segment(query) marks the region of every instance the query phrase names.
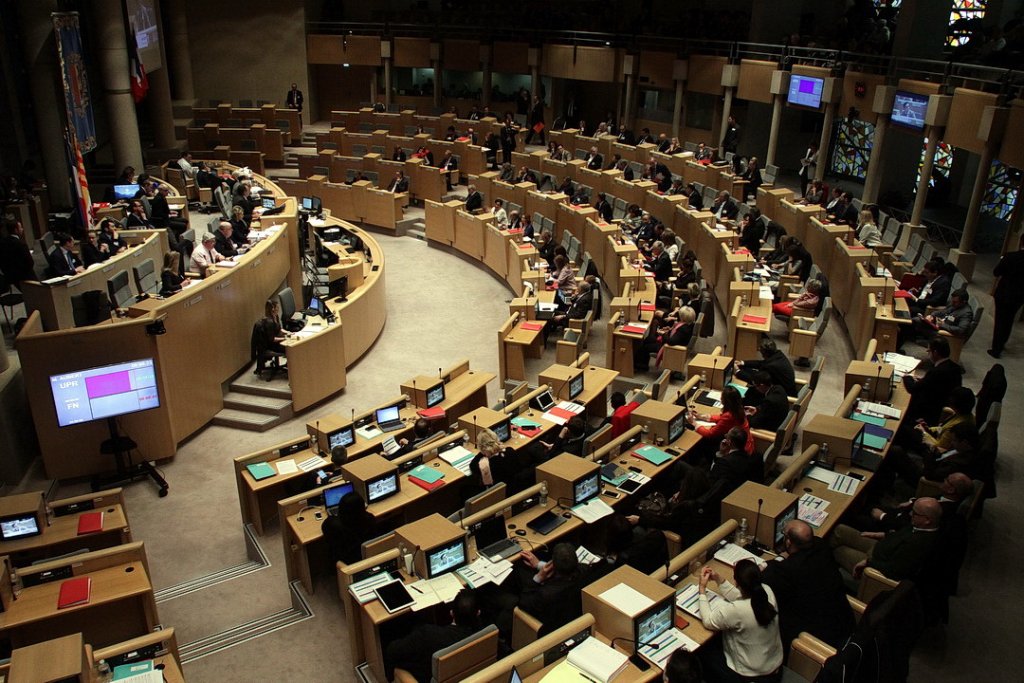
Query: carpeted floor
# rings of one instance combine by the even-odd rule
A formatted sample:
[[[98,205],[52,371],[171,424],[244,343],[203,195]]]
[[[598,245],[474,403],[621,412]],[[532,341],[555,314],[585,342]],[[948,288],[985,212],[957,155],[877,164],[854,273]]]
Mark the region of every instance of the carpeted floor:
[[[160,466],[170,482],[170,495],[162,500],[147,482],[128,486],[126,493],[134,538],[145,541],[157,590],[248,561],[231,463],[231,458],[304,433],[306,422],[332,412],[348,414],[397,394],[400,382],[416,374],[427,374],[467,356],[473,368],[497,373],[496,329],[507,316],[510,291],[481,266],[410,237],[376,236],[387,256],[388,318],[383,333],[367,354],[348,370],[348,387],[334,398],[261,435],[212,425],[182,444],[175,459]],[[954,599],[950,627],[931,631],[914,656],[911,681],[960,681],[967,665],[978,680],[1020,680],[1005,667],[1019,656],[1020,638],[1014,614],[1024,594],[1021,569],[1024,564],[1024,544],[1012,520],[1024,518],[1020,484],[1014,475],[1023,435],[1022,405],[1012,397],[1002,416],[999,497],[986,505],[985,515],[974,530],[971,554],[961,575],[961,596]],[[334,581],[325,575],[308,601],[314,617],[185,664],[185,675],[192,683],[266,680],[357,681],[349,654],[348,631]],[[180,644],[190,644],[246,622],[292,608],[293,600],[285,580],[280,534],[274,525],[258,540],[270,562],[267,568],[158,604],[162,623],[176,628]],[[842,371],[852,356],[841,321],[835,319],[817,349],[827,357],[826,369],[809,411],[830,413],[842,399]],[[990,273],[995,257],[982,255],[972,290],[987,306],[985,319],[965,352],[966,384],[976,389],[992,361],[983,353],[991,334]],[[1019,330],[1003,361],[1011,378],[1019,372],[1024,346]],[[596,325],[589,346],[594,364],[604,364],[605,320]],[[32,490],[50,485],[37,466],[17,489]],[[716,338],[700,341],[704,350],[723,343],[725,326],[719,312]],[[554,360],[551,345],[543,358],[528,365],[531,376]],[[84,492],[86,483],[62,484],[60,496]],[[781,323],[776,323],[775,338],[785,341]],[[497,382],[490,387],[490,401],[497,400]],[[995,519],[1003,521],[996,534]]]

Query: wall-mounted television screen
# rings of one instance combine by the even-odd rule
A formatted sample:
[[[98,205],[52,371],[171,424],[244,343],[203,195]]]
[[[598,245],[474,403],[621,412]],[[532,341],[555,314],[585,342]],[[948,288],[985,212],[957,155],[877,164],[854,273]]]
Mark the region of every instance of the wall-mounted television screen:
[[[160,403],[154,361],[150,358],[92,368],[50,376],[50,384],[59,426],[63,427],[159,407]]]
[[[790,79],[787,101],[791,105],[816,109],[820,108],[824,82],[822,78],[793,74]]]
[[[896,91],[894,95],[893,109],[890,117],[893,124],[914,130],[923,130],[928,103],[928,96],[902,91]]]

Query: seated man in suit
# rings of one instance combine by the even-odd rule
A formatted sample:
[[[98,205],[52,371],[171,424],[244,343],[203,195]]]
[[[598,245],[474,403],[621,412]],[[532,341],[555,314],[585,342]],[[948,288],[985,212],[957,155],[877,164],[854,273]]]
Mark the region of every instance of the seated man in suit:
[[[903,384],[911,396],[910,403],[904,413],[903,424],[907,426],[915,424],[919,418],[927,424],[937,424],[941,417],[942,408],[948,403],[953,390],[962,385],[962,368],[950,359],[950,350],[948,341],[941,337],[935,337],[928,342],[927,356],[934,366],[919,380],[912,375],[908,374],[903,377]]]
[[[739,242],[740,246],[747,249],[750,253],[756,257],[759,253],[762,241],[765,236],[765,227],[764,223],[761,219],[761,211],[755,207],[749,210],[744,216],[740,224],[740,238]]]
[[[603,156],[599,154],[596,146],[592,146],[588,154],[585,159],[586,167],[591,170],[601,170],[603,161]]]
[[[737,370],[736,375],[739,379],[750,382],[754,377],[754,373],[759,370],[765,370],[772,376],[773,384],[780,385],[788,396],[796,396],[798,392],[793,366],[786,354],[780,350],[772,339],[766,338],[761,340],[758,349],[762,360],[735,361],[735,365]]]
[[[686,187],[685,193],[687,197],[689,207],[694,210],[699,211],[703,209],[703,199],[700,192],[696,187],[694,183],[688,183]]]
[[[514,183],[519,183],[530,182],[536,185],[538,182],[536,174],[532,170],[525,166],[522,166],[519,173],[516,178]]]
[[[744,396],[744,403],[748,417],[750,428],[774,432],[782,424],[790,410],[787,394],[783,388],[774,382],[771,374],[763,369],[754,373],[752,382]]]
[[[738,214],[738,206],[727,191],[721,191],[718,195],[713,205],[710,210],[719,220],[730,220],[735,219]]]
[[[835,647],[839,647],[855,627],[854,616],[847,598],[839,568],[826,542],[814,536],[812,528],[804,521],[792,520],[784,526],[784,543],[787,556],[783,561],[769,563],[762,576],[762,581],[772,588],[779,605],[780,633],[784,648],[804,630]]]
[[[54,241],[58,245],[47,258],[54,277],[67,276],[73,276],[85,270],[81,262],[72,251],[74,240],[70,235],[63,233],[56,233]]]
[[[591,310],[593,299],[591,292],[591,287],[588,282],[584,281],[579,283],[576,291],[570,299],[568,308],[564,313],[555,315],[552,319],[550,326],[554,331],[565,327],[570,319],[575,320],[580,320],[586,317],[587,313]]]
[[[220,261],[224,260],[224,256],[219,253],[215,248],[216,238],[212,233],[204,233],[199,244],[195,248],[191,256],[189,268],[193,271],[200,273],[201,277],[205,277],[209,267]]]
[[[476,186],[472,184],[468,186],[467,198],[465,204],[465,210],[468,212],[476,212],[482,210],[483,206],[483,199],[481,194],[477,191]]]
[[[384,650],[384,658],[387,680],[393,680],[395,668],[400,668],[412,674],[416,681],[430,681],[432,676],[432,660],[433,654],[476,633],[481,628],[480,611],[477,596],[473,589],[464,588],[456,595],[449,612],[450,621],[446,624],[436,624],[422,622],[414,626],[403,636],[389,641]]]
[[[633,525],[629,519],[620,513],[614,513],[606,523],[605,562],[599,567],[598,572],[606,572],[627,565],[645,574],[652,572],[665,565],[668,559],[667,539],[660,529],[649,529],[645,532],[634,534]]]
[[[943,264],[941,260],[933,259],[925,264],[922,271],[926,281],[919,289],[914,288],[909,290],[908,307],[912,315],[924,315],[929,307],[933,308],[945,306],[950,293],[951,285],[951,277],[943,273]]]
[[[657,283],[667,283],[673,274],[672,261],[665,249],[665,245],[662,241],[658,240],[653,243],[651,250],[651,260],[649,266]]]
[[[893,580],[913,579],[924,567],[925,562],[939,538],[938,533],[942,516],[942,508],[935,498],[924,497],[916,499],[911,508],[911,524],[879,539],[864,535],[852,527],[842,524],[836,528],[831,539],[831,544],[836,561],[855,578],[859,579],[864,569],[869,566]]]
[[[915,317],[913,323],[913,330],[917,335],[930,337],[941,331],[944,331],[955,337],[965,337],[969,331],[973,318],[973,311],[968,302],[968,292],[964,289],[957,289],[950,296],[950,303],[940,310],[933,313]]]
[[[649,128],[645,127],[640,130],[640,135],[637,139],[635,144],[654,144],[654,139],[650,132]]]
[[[939,504],[943,511],[943,521],[946,522],[957,514],[962,503],[973,494],[973,482],[969,476],[961,472],[952,472],[943,479],[940,489]],[[890,507],[873,507],[870,511],[870,516],[864,521],[863,528],[870,532],[889,532],[910,525],[910,510],[916,498],[912,498],[906,501]]]
[[[714,153],[712,149],[706,146],[706,145],[703,141],[698,143],[698,147],[694,154],[694,160],[698,162],[710,163],[714,157]]]
[[[215,237],[215,250],[225,258],[231,258],[237,255],[237,249],[233,238],[233,227],[231,223],[227,221],[221,221],[218,226],[218,231]]]
[[[719,498],[716,504],[726,497],[747,480],[752,469],[752,458],[746,452],[748,437],[747,431],[740,427],[732,427],[721,440],[709,471],[709,478],[713,487],[718,487]]]
[[[602,220],[607,223],[611,222],[613,218],[613,208],[611,204],[607,199],[605,193],[598,193],[598,200],[594,207],[598,212]]]
[[[544,635],[582,615],[581,590],[585,584],[584,571],[580,566],[573,546],[565,542],[556,544],[548,561],[539,560],[531,551],[525,551],[519,555],[525,568],[535,573],[528,575],[521,571],[519,575],[520,590],[517,605],[542,623],[539,635]],[[499,629],[506,638],[510,640],[512,619],[510,607],[498,619]]]
[[[408,178],[406,178],[402,170],[397,170],[388,187],[388,191],[394,193],[400,193],[407,192],[409,188],[409,183]]]

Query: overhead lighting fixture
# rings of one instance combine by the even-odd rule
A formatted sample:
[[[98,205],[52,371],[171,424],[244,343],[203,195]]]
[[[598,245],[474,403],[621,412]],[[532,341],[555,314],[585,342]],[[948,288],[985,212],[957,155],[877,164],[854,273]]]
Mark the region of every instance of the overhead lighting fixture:
[[[348,63],[343,63],[342,67],[343,66],[345,68],[349,68],[350,66],[350,64]]]

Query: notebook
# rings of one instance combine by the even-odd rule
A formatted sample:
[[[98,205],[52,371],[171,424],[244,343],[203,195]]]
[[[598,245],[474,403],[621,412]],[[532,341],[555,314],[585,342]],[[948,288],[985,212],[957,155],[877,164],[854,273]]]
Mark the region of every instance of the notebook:
[[[91,512],[83,513],[79,518],[77,534],[81,535],[99,532],[103,530],[103,511]]]
[[[63,609],[80,605],[88,604],[91,593],[91,577],[86,576],[65,580],[61,585],[59,593],[57,609]]]
[[[262,462],[248,465],[247,468],[253,478],[257,481],[276,475],[276,469],[268,463]]]
[[[568,663],[583,673],[588,678],[603,683],[608,683],[626,668],[629,658],[624,654],[603,643],[594,637],[589,637],[570,651],[567,658]]]

